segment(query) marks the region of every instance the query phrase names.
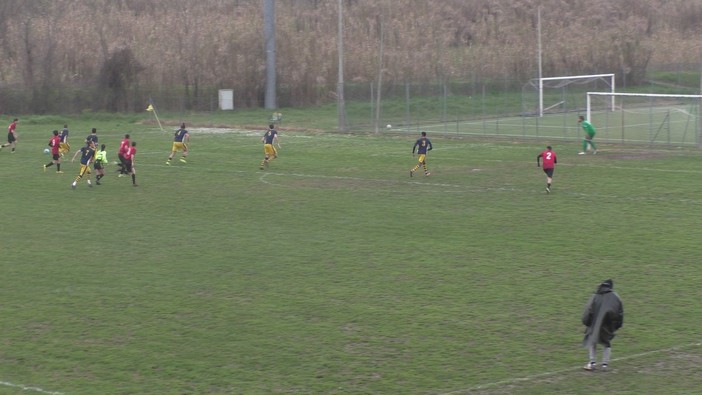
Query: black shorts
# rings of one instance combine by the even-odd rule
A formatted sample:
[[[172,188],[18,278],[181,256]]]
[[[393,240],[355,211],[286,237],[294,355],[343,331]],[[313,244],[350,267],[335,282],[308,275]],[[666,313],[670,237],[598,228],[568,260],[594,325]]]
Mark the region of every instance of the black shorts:
[[[16,141],[15,135],[12,133],[8,133],[8,137],[7,139],[8,143],[12,143]]]
[[[550,168],[548,169],[543,169],[544,173],[549,177],[552,177],[554,172],[554,168]]]
[[[127,172],[130,173],[132,172],[132,161],[130,160],[126,160],[125,158],[125,162],[124,164]]]
[[[52,154],[52,156],[53,160],[58,161],[60,158],[60,154],[56,153],[58,154]]]
[[[126,165],[126,163],[127,161],[123,155],[119,154],[118,156],[119,160],[122,165]]]
[[[103,166],[101,162],[94,162],[94,169],[97,170],[102,170],[103,168]]]

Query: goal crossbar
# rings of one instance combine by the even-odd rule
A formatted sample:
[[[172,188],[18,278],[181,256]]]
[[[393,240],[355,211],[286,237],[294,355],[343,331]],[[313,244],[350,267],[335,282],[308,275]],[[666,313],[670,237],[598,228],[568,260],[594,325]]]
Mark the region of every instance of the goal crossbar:
[[[564,80],[575,79],[590,79],[595,78],[614,77],[614,74],[608,73],[610,74],[604,74],[584,75],[572,76],[550,77],[544,77],[540,79],[543,81]]]

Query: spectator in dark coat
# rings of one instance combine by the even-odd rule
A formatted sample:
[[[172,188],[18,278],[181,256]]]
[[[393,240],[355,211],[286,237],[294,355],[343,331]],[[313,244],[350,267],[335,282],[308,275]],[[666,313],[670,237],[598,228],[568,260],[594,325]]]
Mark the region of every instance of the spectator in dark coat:
[[[595,370],[597,366],[596,359],[596,350],[597,344],[601,344],[604,348],[601,363],[602,370],[607,370],[611,355],[611,342],[615,335],[615,332],[623,326],[624,313],[622,301],[617,293],[613,291],[613,281],[609,279],[602,282],[598,287],[596,291],[590,298],[583,313],[582,322],[586,327],[583,346],[588,349],[589,357],[589,362],[585,365],[584,369],[590,371]]]

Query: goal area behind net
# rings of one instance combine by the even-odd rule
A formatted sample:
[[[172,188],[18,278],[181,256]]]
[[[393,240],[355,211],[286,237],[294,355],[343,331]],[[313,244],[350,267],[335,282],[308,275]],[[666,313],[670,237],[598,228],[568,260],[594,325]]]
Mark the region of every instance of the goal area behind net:
[[[607,91],[611,93],[615,93],[615,74],[605,74],[583,75],[536,78],[532,79],[522,87],[522,115],[542,117],[547,114],[575,112],[582,113],[586,110],[585,93],[589,91]]]
[[[641,93],[587,92],[586,99],[586,118],[590,120],[597,129],[597,139],[625,143],[661,144],[670,145],[700,145],[700,106],[702,102],[702,95],[651,94]]]

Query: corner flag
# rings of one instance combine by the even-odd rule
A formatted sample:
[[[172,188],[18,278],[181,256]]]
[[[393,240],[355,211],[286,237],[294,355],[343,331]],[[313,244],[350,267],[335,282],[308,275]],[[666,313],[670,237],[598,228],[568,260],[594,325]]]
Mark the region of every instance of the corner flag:
[[[162,132],[164,131],[160,121],[156,110],[152,103],[151,99],[149,99],[149,104],[146,109],[147,112],[152,112],[154,115],[156,119],[160,129]]]

